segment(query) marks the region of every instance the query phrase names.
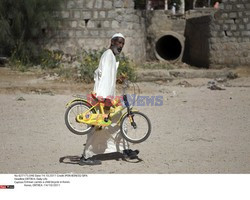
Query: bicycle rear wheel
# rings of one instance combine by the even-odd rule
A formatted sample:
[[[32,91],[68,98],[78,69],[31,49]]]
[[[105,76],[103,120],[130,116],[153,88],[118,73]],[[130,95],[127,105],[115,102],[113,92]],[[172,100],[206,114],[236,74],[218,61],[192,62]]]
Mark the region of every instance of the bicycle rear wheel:
[[[95,126],[88,125],[83,123],[79,123],[76,119],[77,115],[81,114],[85,112],[91,108],[91,105],[87,104],[86,102],[78,101],[69,106],[66,111],[65,114],[65,123],[68,129],[73,133],[79,135],[84,135],[89,133],[90,132],[91,132],[94,127]],[[91,110],[92,113],[96,113],[94,109]]]
[[[148,117],[144,114],[140,112],[136,111],[134,111],[133,113],[132,111],[133,120],[135,123],[136,124],[131,124],[128,113],[123,119],[122,119],[120,128],[122,136],[128,141],[132,143],[140,143],[146,140],[149,136],[151,132],[151,123]]]

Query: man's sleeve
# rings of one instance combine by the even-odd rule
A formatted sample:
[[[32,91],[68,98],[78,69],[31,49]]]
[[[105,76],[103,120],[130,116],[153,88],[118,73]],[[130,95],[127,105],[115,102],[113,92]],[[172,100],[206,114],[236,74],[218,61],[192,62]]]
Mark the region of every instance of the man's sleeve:
[[[100,62],[101,62],[100,75],[101,78],[103,78],[107,76],[110,77],[112,72],[112,54],[108,52],[107,52],[102,58]]]

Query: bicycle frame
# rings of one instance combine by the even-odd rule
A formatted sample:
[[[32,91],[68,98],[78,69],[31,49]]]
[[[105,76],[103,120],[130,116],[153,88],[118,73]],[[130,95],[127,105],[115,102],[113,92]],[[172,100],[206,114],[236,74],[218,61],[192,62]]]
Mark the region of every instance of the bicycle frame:
[[[111,125],[113,127],[118,126],[122,137],[129,142],[134,143],[139,143],[145,141],[149,136],[151,132],[151,124],[149,118],[144,114],[133,108],[133,106],[138,99],[138,93],[137,98],[133,97],[131,103],[128,99],[126,89],[129,88],[129,80],[123,82],[123,91],[122,96],[119,96],[111,101],[104,99],[98,98],[95,93],[91,93],[92,98],[81,96],[75,96],[78,97],[67,103],[66,107],[67,107],[65,114],[65,123],[69,130],[75,134],[80,135],[84,135],[89,133],[93,130],[95,126],[99,127],[98,129],[102,127],[106,127]],[[136,96],[136,86],[140,94],[140,88],[136,83],[132,86]],[[109,111],[108,113],[105,106],[110,107]],[[116,119],[112,118],[117,115]],[[124,104],[122,107],[120,103]]]
[[[66,104],[66,107],[68,107],[75,102],[77,102],[78,101],[87,103],[87,104],[92,107],[90,108],[86,111],[85,112],[78,115],[77,115],[76,119],[79,123],[83,123],[96,126],[103,126],[105,127],[111,125],[112,122],[112,117],[113,117],[124,110],[127,109],[127,112],[123,113],[116,123],[116,125],[120,125],[121,120],[129,114],[130,119],[131,123],[133,120],[131,117],[131,113],[134,111],[139,111],[128,105],[127,96],[125,95],[123,95],[124,100],[125,104],[125,107],[118,108],[116,111],[116,108],[119,106],[115,106],[115,112],[114,113],[110,113],[108,114],[113,114],[108,118],[111,118],[107,121],[104,120],[106,113],[105,115],[104,108],[104,103],[99,101],[93,105],[90,104],[86,99],[82,98],[77,98],[71,101]],[[94,110],[96,113],[92,113],[91,111]],[[98,109],[99,111],[99,113],[96,112]]]

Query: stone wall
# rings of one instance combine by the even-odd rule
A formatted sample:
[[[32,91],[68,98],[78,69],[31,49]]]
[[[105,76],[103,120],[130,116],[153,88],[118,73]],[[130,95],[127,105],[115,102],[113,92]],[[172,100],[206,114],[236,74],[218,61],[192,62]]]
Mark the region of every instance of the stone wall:
[[[199,24],[200,17],[206,16],[210,16],[214,12],[214,8],[197,8],[187,11],[184,16],[180,14],[174,15],[172,14],[171,10],[148,10],[145,12],[146,24],[146,34],[147,38],[146,43],[146,50],[147,60],[151,61],[160,59],[156,55],[156,44],[158,40],[162,37],[167,34],[174,34],[180,42],[185,41],[184,35],[188,34],[188,37],[192,37],[195,35],[200,34],[207,33],[208,27],[202,27],[197,30],[191,28],[192,31],[195,31],[195,33],[189,32],[185,34],[186,29],[186,23],[187,19],[196,20],[195,24]],[[193,52],[188,56],[200,58],[199,50],[198,52]],[[198,61],[192,64],[199,65],[200,61]],[[180,58],[182,58],[182,53],[180,53]],[[173,46],[172,50],[174,51],[175,47]],[[197,49],[192,47],[191,46],[192,50]],[[171,48],[167,47],[171,52]],[[186,48],[183,44],[183,49]],[[204,54],[203,57],[207,57]],[[198,21],[195,19],[199,19]],[[205,48],[207,48],[207,44],[206,46]],[[199,54],[197,57],[197,53]],[[172,60],[167,60],[170,61]]]
[[[110,44],[110,39],[113,34],[120,31],[125,36],[126,40],[124,50],[125,55],[136,61],[145,60],[146,55],[145,50],[145,19],[142,15],[142,11],[138,11],[134,9],[134,4],[133,0],[64,0],[62,4],[62,11],[58,13],[59,27],[57,34],[51,43],[50,49],[60,49],[69,54],[74,54],[80,49],[97,49],[108,48]]]
[[[211,66],[215,65],[216,66],[224,65],[231,67],[231,66],[248,65],[250,64],[250,0],[223,0],[224,3],[220,6],[221,10],[214,15],[210,24],[211,36],[209,39],[210,49],[210,62]]]
[[[111,37],[114,33],[119,32],[124,33],[126,40],[124,50],[125,55],[131,59],[138,62],[149,60],[156,60],[155,49],[157,41],[169,31],[171,31],[181,36],[176,38],[180,39],[184,34],[183,41],[185,40],[183,61],[196,66],[211,68],[228,66],[249,65],[250,61],[250,0],[223,0],[219,10],[209,8],[203,9],[197,9],[186,12],[185,15],[171,15],[170,11],[158,10],[134,10],[134,0],[63,0],[62,11],[58,14],[58,18],[60,25],[55,37],[51,43],[53,49],[60,49],[69,54],[74,54],[80,49],[100,49],[109,47]]]
[[[202,67],[215,68],[241,66],[245,66],[250,64],[250,0],[223,0],[219,10],[215,12],[213,12],[208,16],[188,19],[185,32],[186,42],[185,46],[184,61],[190,64]]]

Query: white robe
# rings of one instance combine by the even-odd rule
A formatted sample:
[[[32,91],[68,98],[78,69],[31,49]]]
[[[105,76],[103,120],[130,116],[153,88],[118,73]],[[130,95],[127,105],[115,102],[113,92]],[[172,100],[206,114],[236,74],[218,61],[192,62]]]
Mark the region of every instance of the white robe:
[[[95,70],[94,79],[95,80],[94,91],[97,94],[95,95],[103,98],[111,98],[115,96],[116,81],[116,77],[117,71],[119,64],[119,62],[116,62],[116,59],[111,49],[109,49],[105,51],[101,57],[98,68]]]
[[[121,154],[124,149],[129,149],[129,143],[121,136],[120,131],[120,126],[113,126],[115,127],[110,126],[106,127],[101,130],[95,130],[95,129],[90,133],[88,133],[87,138],[87,139],[83,153],[83,155],[86,159],[91,157],[95,155],[117,152],[121,152]],[[115,119],[112,119],[112,122],[116,122],[119,118],[120,116],[118,113],[118,115],[113,118]]]
[[[129,143],[123,139],[120,133],[120,126],[109,126],[99,130],[94,130],[87,135],[87,139],[84,150],[83,155],[86,159],[95,155],[109,153],[117,152],[121,152],[125,149],[129,149]],[[119,62],[117,62],[112,50],[108,49],[103,54],[100,60],[99,66],[95,72],[94,77],[95,83],[94,88],[94,92],[96,92],[98,96],[102,96],[100,97],[106,98],[110,96],[115,96],[116,82],[116,76]],[[117,121],[121,115],[119,114],[112,119],[112,123]]]

